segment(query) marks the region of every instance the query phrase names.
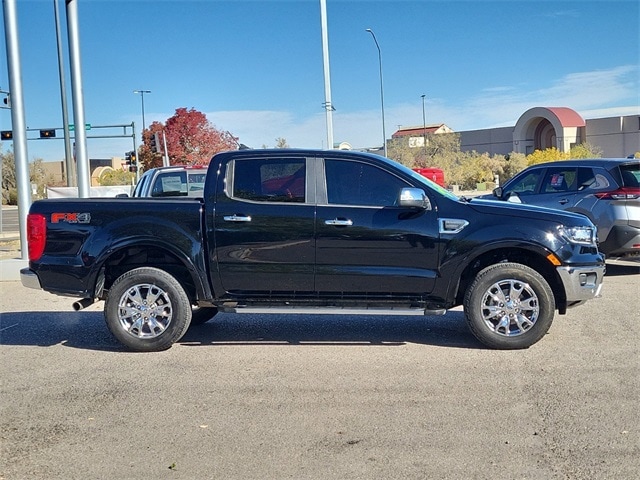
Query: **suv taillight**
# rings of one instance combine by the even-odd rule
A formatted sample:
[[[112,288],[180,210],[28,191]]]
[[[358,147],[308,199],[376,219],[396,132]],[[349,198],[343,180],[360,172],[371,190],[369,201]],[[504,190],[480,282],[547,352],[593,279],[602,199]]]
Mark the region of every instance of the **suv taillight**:
[[[593,194],[600,199],[617,200],[636,199],[640,198],[640,188],[632,187],[622,187],[614,191],[597,193]]]
[[[31,261],[36,261],[40,259],[44,251],[46,240],[46,217],[40,214],[28,214],[27,219],[27,235],[29,259]]]

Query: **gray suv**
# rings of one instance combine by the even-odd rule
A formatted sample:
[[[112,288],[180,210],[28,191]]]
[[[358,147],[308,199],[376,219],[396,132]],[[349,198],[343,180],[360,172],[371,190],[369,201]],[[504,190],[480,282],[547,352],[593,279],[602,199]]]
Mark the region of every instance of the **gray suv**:
[[[617,257],[640,256],[640,159],[588,159],[559,161],[537,164],[527,168],[508,181],[504,185],[493,190],[493,197],[504,200],[535,205],[581,213],[587,216],[598,228],[599,249],[608,257]]]

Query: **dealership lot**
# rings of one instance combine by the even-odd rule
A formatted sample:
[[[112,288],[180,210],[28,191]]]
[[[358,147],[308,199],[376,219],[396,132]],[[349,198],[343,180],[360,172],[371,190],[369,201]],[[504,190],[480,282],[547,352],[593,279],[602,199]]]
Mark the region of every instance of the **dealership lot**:
[[[557,317],[547,337],[525,351],[494,351],[483,348],[468,331],[460,310],[441,317],[383,317],[244,315],[221,314],[209,323],[192,329],[183,340],[165,353],[129,354],[109,335],[98,306],[73,313],[70,299],[24,288],[17,282],[0,282],[0,411],[1,433],[0,479],[103,478],[243,479],[284,478],[409,478],[586,479],[635,478],[640,470],[640,328],[640,275],[637,263],[621,262],[609,264],[602,297]]]

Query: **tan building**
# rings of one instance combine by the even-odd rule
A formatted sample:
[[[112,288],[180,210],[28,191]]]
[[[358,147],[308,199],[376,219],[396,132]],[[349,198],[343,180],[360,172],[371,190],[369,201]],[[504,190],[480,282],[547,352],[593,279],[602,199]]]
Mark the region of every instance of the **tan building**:
[[[99,176],[105,171],[111,169],[116,170],[124,169],[124,160],[120,157],[113,157],[110,159],[89,159],[91,186],[99,186]],[[66,180],[66,165],[64,161],[54,161],[52,162],[43,162],[42,165],[47,175],[46,182],[55,185],[65,184]]]
[[[554,147],[563,152],[569,151],[572,146],[583,143],[587,143],[601,149],[603,157],[626,157],[640,151],[640,115],[633,115],[585,120],[575,111],[566,107],[535,107],[524,112],[513,127],[507,127],[459,132],[462,151],[486,152],[492,155],[514,152],[528,154],[534,151]]]

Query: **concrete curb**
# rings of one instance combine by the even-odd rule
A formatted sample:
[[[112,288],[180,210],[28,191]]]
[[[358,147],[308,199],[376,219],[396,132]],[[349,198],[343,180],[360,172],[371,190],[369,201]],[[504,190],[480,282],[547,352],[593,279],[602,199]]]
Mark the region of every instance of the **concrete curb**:
[[[28,267],[28,260],[18,259],[4,259],[0,261],[0,282],[9,281],[20,281],[20,269]]]

